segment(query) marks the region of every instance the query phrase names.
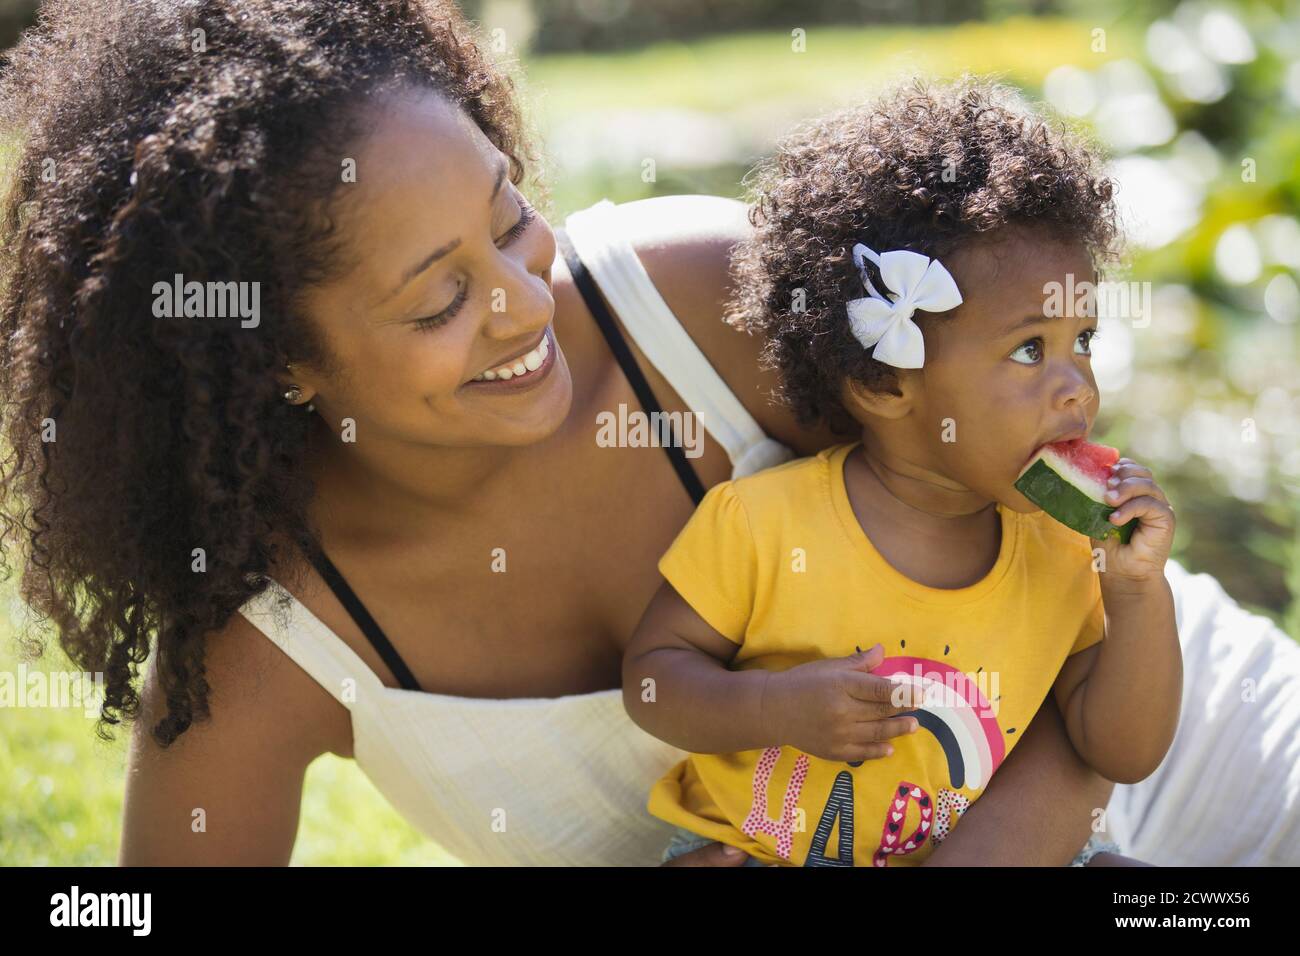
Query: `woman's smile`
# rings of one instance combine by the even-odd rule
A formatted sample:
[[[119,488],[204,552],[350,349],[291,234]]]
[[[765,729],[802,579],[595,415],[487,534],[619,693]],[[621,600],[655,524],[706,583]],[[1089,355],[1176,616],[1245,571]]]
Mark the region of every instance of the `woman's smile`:
[[[514,392],[532,389],[547,379],[556,362],[556,347],[554,342],[552,325],[548,325],[543,331],[542,338],[534,348],[500,365],[484,370],[468,382],[463,384],[462,388],[484,389]]]

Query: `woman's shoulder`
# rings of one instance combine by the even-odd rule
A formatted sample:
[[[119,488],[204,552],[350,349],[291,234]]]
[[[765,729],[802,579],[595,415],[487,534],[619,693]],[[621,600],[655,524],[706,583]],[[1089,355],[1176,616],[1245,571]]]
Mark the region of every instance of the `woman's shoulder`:
[[[230,722],[233,727],[256,729],[265,737],[273,726],[280,747],[301,752],[312,758],[327,751],[346,757],[351,757],[351,723],[348,711],[270,639],[239,612],[208,640],[205,664],[207,680],[214,694],[228,699],[243,712],[238,720]]]
[[[258,725],[269,719],[282,729],[283,745],[317,755],[328,751],[344,757],[351,757],[352,732],[349,712],[250,619],[238,611],[207,638],[205,663],[209,685],[220,688],[239,702]],[[304,558],[295,550],[279,546],[269,572],[270,579],[301,602],[311,599],[306,586],[312,575]]]
[[[762,340],[722,321],[726,304],[732,293],[731,255],[735,247],[752,232],[747,205],[734,199],[703,195],[659,196],[618,205],[619,226],[659,292],[697,346],[753,418],[769,436],[805,456],[844,438],[824,427],[800,426],[790,409],[773,399],[779,380],[776,370],[761,367]]]

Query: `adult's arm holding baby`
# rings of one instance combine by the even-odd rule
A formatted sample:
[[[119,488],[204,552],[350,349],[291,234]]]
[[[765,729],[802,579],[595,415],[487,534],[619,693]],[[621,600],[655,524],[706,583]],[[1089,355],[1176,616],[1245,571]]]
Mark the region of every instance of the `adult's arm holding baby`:
[[[1073,749],[1055,700],[1046,697],[1023,736],[994,774],[980,798],[972,804],[943,842],[937,845],[922,866],[1067,866],[1092,835],[1091,827],[1097,812],[1108,806],[1115,784],[1092,770]]]

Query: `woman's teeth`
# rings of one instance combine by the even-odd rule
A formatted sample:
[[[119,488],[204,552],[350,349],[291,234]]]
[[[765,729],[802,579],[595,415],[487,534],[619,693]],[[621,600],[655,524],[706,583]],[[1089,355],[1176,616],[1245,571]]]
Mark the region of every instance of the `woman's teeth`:
[[[490,381],[498,379],[508,380],[514,377],[522,376],[537,370],[544,362],[549,352],[548,337],[544,336],[536,348],[513,362],[484,372],[474,377],[473,381]]]

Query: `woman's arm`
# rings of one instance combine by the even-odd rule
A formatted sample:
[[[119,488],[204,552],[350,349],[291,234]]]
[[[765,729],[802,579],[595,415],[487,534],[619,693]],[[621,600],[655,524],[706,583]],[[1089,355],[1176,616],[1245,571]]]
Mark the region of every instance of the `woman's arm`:
[[[1092,820],[1108,803],[1115,784],[1092,771],[1071,748],[1057,704],[1051,696],[1046,698],[1022,738],[991,779],[984,793],[972,804],[942,844],[938,845],[924,865],[937,866],[1068,866],[1092,835]]]
[[[349,714],[291,660],[237,613],[226,626],[209,637],[205,672],[210,686],[210,719],[194,724],[165,750],[153,740],[150,730],[166,710],[152,665],[142,687],[141,713],[134,727],[127,768],[123,827],[118,862],[121,866],[203,866],[288,865],[295,842],[305,770],[315,757],[352,739]]]

